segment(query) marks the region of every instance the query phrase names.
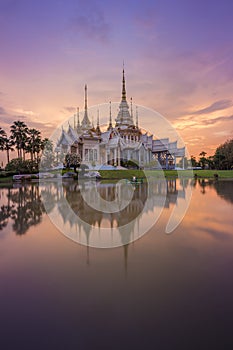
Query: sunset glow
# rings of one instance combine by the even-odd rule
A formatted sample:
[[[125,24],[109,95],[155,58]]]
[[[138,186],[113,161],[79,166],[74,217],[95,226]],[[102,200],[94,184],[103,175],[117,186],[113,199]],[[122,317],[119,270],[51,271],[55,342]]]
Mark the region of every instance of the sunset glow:
[[[83,97],[84,85],[88,83],[89,95],[88,102],[90,106],[113,101],[120,101],[122,61],[125,61],[127,98],[133,97],[134,103],[148,107],[157,111],[170,121],[184,139],[190,154],[197,156],[203,150],[212,155],[217,146],[232,137],[233,131],[233,76],[232,19],[233,5],[232,1],[219,2],[215,1],[129,1],[125,3],[102,1],[56,1],[36,2],[27,0],[13,1],[1,0],[0,5],[0,33],[1,41],[0,70],[1,77],[0,96],[0,109],[1,127],[7,131],[14,120],[24,120],[29,126],[39,128],[45,136],[49,136],[58,125],[72,115],[78,106],[82,109],[84,104]],[[155,133],[156,125],[151,122],[147,129]]]

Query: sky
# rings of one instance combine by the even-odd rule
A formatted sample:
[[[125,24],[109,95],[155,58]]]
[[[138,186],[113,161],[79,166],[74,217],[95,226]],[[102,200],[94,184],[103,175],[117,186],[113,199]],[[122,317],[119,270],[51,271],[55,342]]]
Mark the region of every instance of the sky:
[[[84,85],[88,84],[88,100],[89,106],[121,100],[122,63],[124,59],[125,66],[127,98],[133,97],[134,103],[158,111],[173,125],[184,140],[190,154],[197,156],[203,151],[207,151],[207,156],[213,154],[216,147],[233,136],[233,4],[232,0],[217,1],[213,0],[168,0],[100,1],[60,0],[0,0],[0,126],[8,132],[13,120],[23,120],[31,127],[35,127],[41,130],[44,137],[48,137],[58,126],[75,112],[77,106],[84,108]],[[156,121],[152,119],[146,126],[152,133],[156,133]],[[104,122],[108,116],[100,116]],[[141,127],[144,119],[139,117]]]

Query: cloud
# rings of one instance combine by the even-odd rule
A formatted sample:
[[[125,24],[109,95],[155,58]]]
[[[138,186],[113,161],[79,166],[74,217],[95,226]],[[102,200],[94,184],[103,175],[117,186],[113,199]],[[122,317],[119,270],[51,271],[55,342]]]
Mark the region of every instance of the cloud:
[[[57,126],[58,121],[52,120],[54,121],[50,121],[48,117],[48,122],[41,122],[37,120],[35,120],[35,116],[29,115],[18,115],[3,113],[5,114],[1,115],[1,108],[0,106],[1,125],[8,133],[10,129],[10,127],[14,121],[18,121],[19,120],[25,122],[26,125],[30,128],[35,128],[41,131],[42,133],[42,137],[46,137],[53,133]]]
[[[189,114],[195,115],[208,114],[217,111],[226,109],[232,106],[233,104],[231,100],[227,99],[222,99],[224,100],[219,100],[213,103],[209,106],[199,110],[195,111]]]
[[[185,118],[187,117],[177,119],[174,124],[175,128],[180,129],[178,130],[191,129],[201,129],[206,128],[210,126],[213,126],[221,122],[229,122],[233,120],[233,115],[229,115],[231,116],[222,116],[210,118],[205,118],[197,116],[189,117],[189,119]]]
[[[76,112],[76,108],[72,106],[66,106],[65,108],[64,106],[62,112],[65,113],[63,112],[75,113]]]
[[[227,232],[217,230],[213,228],[205,227],[206,228],[200,227],[197,228],[199,229],[205,233],[209,235],[213,238],[220,241],[226,240],[230,240],[232,239],[231,235]]]
[[[214,135],[221,137],[224,136],[229,136],[233,135],[233,130],[224,130],[220,131],[214,132]]]
[[[30,110],[19,109],[15,109],[14,112],[24,115],[33,117],[34,116],[38,115],[37,114]]]
[[[0,106],[0,113],[1,117],[2,115],[6,115],[7,114],[4,108]]]
[[[205,125],[213,125],[219,122],[225,121],[229,121],[233,120],[233,115],[229,116],[221,116],[216,118],[210,119],[202,120],[202,124]]]
[[[96,11],[89,11],[89,13],[81,15],[78,15],[71,20],[71,24],[70,25],[71,29],[75,34],[76,35],[78,34],[85,38],[89,39],[90,40],[95,40],[104,43],[108,42],[110,38],[110,27],[108,23],[106,21],[103,12],[99,9],[94,10]]]

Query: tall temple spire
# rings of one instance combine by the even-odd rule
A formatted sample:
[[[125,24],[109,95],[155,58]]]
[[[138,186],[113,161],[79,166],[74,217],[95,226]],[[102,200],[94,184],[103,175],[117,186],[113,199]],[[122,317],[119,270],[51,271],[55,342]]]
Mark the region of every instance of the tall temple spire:
[[[81,127],[80,126],[79,112],[79,107],[77,107],[77,128]]]
[[[132,96],[130,100],[131,110],[131,117],[133,121],[133,107]]]
[[[134,125],[132,116],[130,115],[129,106],[126,99],[125,77],[124,72],[124,62],[123,65],[123,69],[122,88],[122,97],[121,102],[119,106],[119,111],[116,119],[116,124],[115,126],[119,128],[123,127],[125,128],[129,126],[133,126]]]
[[[124,67],[124,62],[123,65],[123,72],[122,87],[122,101],[126,101],[126,93],[125,82]]]
[[[136,126],[138,129],[138,106],[136,106]]]
[[[85,83],[85,111],[87,111],[87,86]]]
[[[97,111],[97,122],[96,131],[97,135],[101,135],[101,132],[99,124],[99,108]]]
[[[87,85],[85,85],[85,101],[84,112],[84,116],[82,122],[82,129],[85,130],[89,130],[91,127],[91,123],[88,117],[87,104]]]
[[[99,125],[99,108],[97,111],[97,128]]]
[[[111,105],[111,100],[109,103],[110,108],[109,106],[110,110],[109,124],[108,129],[108,130],[112,129],[112,118]]]
[[[76,130],[78,134],[82,132],[81,125],[80,124],[79,111],[79,107],[77,107],[77,123]]]

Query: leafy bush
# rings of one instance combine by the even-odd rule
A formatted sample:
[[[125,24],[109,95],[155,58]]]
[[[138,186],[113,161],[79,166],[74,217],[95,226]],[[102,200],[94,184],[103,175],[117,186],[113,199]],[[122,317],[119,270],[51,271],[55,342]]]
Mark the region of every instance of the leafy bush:
[[[14,158],[16,159],[12,159],[6,166],[5,170],[19,173],[29,173],[38,172],[38,164],[34,161],[28,160],[24,160],[21,158]]]

